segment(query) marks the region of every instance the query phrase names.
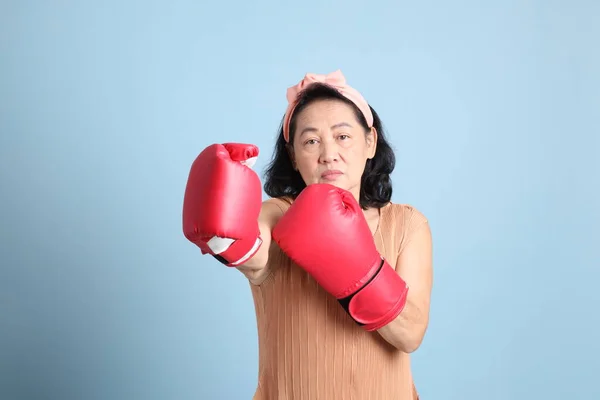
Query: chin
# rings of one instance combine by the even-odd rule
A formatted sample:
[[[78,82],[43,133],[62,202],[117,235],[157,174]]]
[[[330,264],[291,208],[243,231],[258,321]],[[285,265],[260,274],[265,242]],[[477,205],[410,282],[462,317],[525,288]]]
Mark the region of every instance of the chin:
[[[319,183],[324,184],[328,184],[336,187],[341,189],[348,190],[348,185],[345,183],[339,180],[330,180],[320,179],[316,182]]]

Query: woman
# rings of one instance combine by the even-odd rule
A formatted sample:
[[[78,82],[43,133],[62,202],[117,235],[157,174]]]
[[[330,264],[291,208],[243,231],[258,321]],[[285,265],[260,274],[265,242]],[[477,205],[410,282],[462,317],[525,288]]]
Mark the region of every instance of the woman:
[[[184,203],[184,233],[207,254],[211,254],[224,264],[238,268],[249,279],[256,308],[259,342],[259,380],[254,399],[418,399],[411,372],[409,355],[419,347],[427,328],[432,280],[432,239],[427,219],[413,206],[391,203],[392,186],[390,178],[395,162],[394,153],[386,140],[379,117],[357,90],[347,85],[341,71],[326,75],[307,74],[301,82],[288,89],[288,107],[281,126],[273,159],[267,170],[264,190],[272,198],[262,203],[259,179],[249,166],[259,153],[255,146],[242,144],[213,145],[203,151],[192,166]]]

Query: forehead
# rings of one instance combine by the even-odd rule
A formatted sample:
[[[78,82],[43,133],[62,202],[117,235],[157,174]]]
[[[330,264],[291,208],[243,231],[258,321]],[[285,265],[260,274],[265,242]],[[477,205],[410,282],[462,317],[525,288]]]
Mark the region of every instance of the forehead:
[[[300,111],[296,118],[298,125],[322,123],[328,123],[351,122],[356,121],[355,110],[349,105],[339,100],[332,99],[330,100],[318,100],[313,102]]]

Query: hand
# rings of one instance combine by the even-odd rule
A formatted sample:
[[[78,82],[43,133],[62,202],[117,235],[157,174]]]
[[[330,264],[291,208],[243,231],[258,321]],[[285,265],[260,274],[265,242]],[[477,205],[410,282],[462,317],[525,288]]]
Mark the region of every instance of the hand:
[[[379,253],[360,205],[350,192],[328,184],[312,184],[303,190],[276,226],[272,234],[273,238],[284,252],[299,266],[307,271],[323,288],[337,299],[355,321],[369,331],[379,329],[397,317],[405,306],[408,290],[406,284],[402,279]]]
[[[234,266],[242,264],[255,254],[262,243],[257,222],[262,202],[262,190],[259,177],[251,168],[259,154],[257,146],[249,144],[228,143],[224,144],[213,144],[202,151],[192,164],[185,191],[183,210],[183,231],[186,238],[197,245],[203,254],[210,254],[225,265]]]

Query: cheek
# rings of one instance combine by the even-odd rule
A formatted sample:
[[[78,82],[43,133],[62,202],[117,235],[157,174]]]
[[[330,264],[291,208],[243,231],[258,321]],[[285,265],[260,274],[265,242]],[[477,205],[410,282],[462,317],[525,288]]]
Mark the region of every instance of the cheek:
[[[309,154],[296,154],[296,167],[302,176],[305,177],[312,174],[317,170],[319,165],[318,160],[318,154],[317,156]]]
[[[346,163],[350,165],[354,168],[361,168],[367,158],[366,152],[362,148],[354,147],[353,148],[349,148],[344,151],[343,157]]]
[[[360,179],[365,168],[368,155],[364,149],[350,149],[346,154],[345,160],[348,166],[349,170],[354,176],[355,174],[354,178]]]

